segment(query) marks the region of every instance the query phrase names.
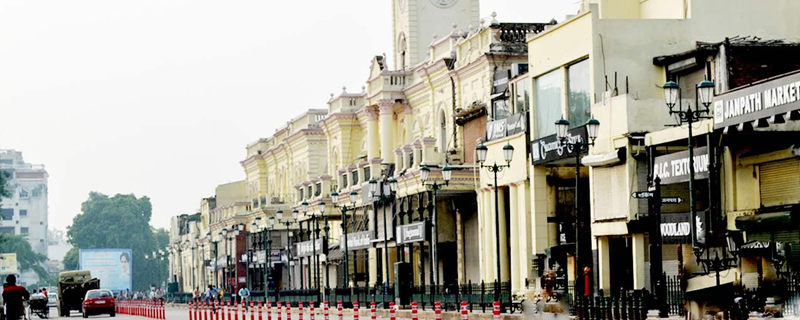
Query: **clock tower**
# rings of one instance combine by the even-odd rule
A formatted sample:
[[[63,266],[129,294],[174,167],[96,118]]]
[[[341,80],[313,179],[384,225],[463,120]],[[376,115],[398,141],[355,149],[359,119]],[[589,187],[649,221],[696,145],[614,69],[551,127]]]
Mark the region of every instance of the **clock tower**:
[[[460,30],[467,29],[470,24],[477,27],[479,20],[479,0],[392,0],[393,12],[394,60],[393,69],[398,70],[407,70],[426,59],[429,52],[429,46],[433,40],[435,34],[437,39],[451,34],[453,24],[457,25]]]

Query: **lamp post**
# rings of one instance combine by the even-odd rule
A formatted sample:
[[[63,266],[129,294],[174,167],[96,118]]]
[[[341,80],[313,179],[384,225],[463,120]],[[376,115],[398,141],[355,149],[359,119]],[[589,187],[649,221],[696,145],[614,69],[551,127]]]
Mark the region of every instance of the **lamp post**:
[[[195,236],[193,240],[191,241],[192,257],[192,268],[191,287],[193,288],[198,287],[197,282],[196,271],[197,273],[197,265],[196,252],[198,248],[199,236]]]
[[[314,241],[312,245],[315,263],[315,278],[316,290],[319,298],[320,290],[320,266],[319,255],[316,250],[316,243],[317,239],[321,239],[320,234],[319,219],[315,217],[314,221],[315,227],[314,231],[315,235]],[[319,201],[318,207],[321,216],[324,216],[325,206],[326,208],[324,201]],[[324,252],[324,242],[321,242],[320,249],[321,252]],[[318,302],[320,300],[318,297]]]
[[[504,165],[498,165],[496,162],[491,165],[484,165],[488,151],[488,148],[482,143],[476,147],[476,152],[480,167],[481,168],[485,168],[494,175],[495,203],[495,210],[496,252],[496,265],[497,285],[501,282],[500,232],[499,189],[497,183],[497,174],[505,168],[510,168],[510,162],[513,158],[514,147],[507,143],[503,148],[503,153],[506,164]],[[500,298],[500,293],[499,288],[495,288],[495,298],[498,302]]]
[[[432,259],[434,267],[432,271],[434,275],[432,281],[434,290],[433,294],[435,294],[439,283],[438,252],[438,220],[437,197],[437,192],[449,184],[452,172],[452,168],[448,166],[442,167],[442,177],[444,184],[429,180],[430,168],[424,164],[420,171],[420,181],[422,185],[433,191],[433,197],[432,202],[433,206],[432,217],[431,221],[432,235],[431,243]]]
[[[574,194],[575,230],[575,267],[576,271],[575,280],[576,288],[581,288],[581,279],[583,278],[578,275],[582,265],[581,261],[583,257],[580,254],[580,244],[582,239],[581,234],[587,228],[584,224],[584,220],[580,213],[579,199],[580,187],[580,155],[582,151],[588,151],[588,146],[594,146],[598,133],[600,122],[592,117],[586,124],[586,128],[588,141],[582,141],[582,139],[570,139],[567,134],[570,126],[570,122],[562,118],[555,122],[557,133],[557,139],[561,145],[574,150],[575,158],[575,190]]]
[[[384,226],[383,230],[384,236],[383,243],[384,241],[384,250],[383,254],[384,258],[384,268],[386,275],[384,281],[384,294],[386,294],[388,289],[389,269],[388,246],[388,239],[386,209],[386,203],[392,200],[397,189],[397,180],[393,178],[383,177],[381,181],[374,179],[369,181],[371,195],[376,201],[376,203],[380,203],[383,208],[383,218]]]
[[[349,288],[349,276],[348,251],[347,236],[348,232],[347,217],[347,211],[354,209],[358,194],[355,190],[354,190],[349,193],[349,198],[351,205],[350,207],[343,205],[339,206],[342,213],[342,227],[344,238],[343,236],[344,241],[342,241],[344,248],[344,256],[343,256],[345,268],[344,277],[345,288]],[[334,206],[338,206],[339,195],[338,192],[333,192],[331,195],[332,203],[333,201]]]
[[[287,232],[287,266],[289,281],[289,288],[292,289],[292,280],[291,261],[292,263],[291,248],[292,245],[291,240],[291,236],[289,233],[289,228],[291,224],[297,221],[298,211],[294,209],[291,213],[292,217],[293,218],[284,220],[283,217],[283,211],[279,209],[276,213],[276,217],[279,223],[281,223],[285,225]]]
[[[219,233],[220,240],[224,239],[225,241],[225,251],[224,249],[225,255],[225,269],[224,276],[222,280],[224,285],[228,282],[227,278],[229,277],[228,267],[229,269],[229,255],[228,244],[229,242],[227,237],[228,233],[228,231],[227,227],[223,227]],[[224,291],[225,287],[223,284],[222,288]]]

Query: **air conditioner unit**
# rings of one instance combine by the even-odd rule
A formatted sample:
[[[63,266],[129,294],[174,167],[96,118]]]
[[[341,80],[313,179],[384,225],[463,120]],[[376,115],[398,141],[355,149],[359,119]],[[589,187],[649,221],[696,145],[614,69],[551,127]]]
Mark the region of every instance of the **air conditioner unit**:
[[[511,67],[511,78],[513,78],[521,74],[527,73],[528,71],[528,63],[513,63]]]

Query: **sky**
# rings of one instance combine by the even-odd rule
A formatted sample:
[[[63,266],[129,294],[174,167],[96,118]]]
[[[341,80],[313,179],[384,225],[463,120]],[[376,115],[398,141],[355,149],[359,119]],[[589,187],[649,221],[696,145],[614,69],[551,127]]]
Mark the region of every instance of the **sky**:
[[[111,195],[119,193],[150,197],[153,205],[152,226],[168,228],[170,216],[197,212],[201,198],[213,196],[216,185],[245,179],[239,162],[246,156],[245,145],[269,134],[308,108],[325,108],[330,94],[346,86],[350,92],[360,91],[367,78],[372,56],[392,52],[391,0],[318,0],[296,1],[232,0],[5,0],[0,2],[0,148],[20,150],[27,162],[45,165],[49,175],[49,227],[65,230],[92,190]],[[545,22],[578,12],[578,0],[481,0],[481,17],[488,18],[494,10],[500,22]]]

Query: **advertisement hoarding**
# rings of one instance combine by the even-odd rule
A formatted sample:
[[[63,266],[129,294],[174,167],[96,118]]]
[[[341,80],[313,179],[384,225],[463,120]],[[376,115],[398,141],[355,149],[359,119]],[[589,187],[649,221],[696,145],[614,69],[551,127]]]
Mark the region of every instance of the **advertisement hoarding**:
[[[17,253],[2,253],[0,256],[0,275],[16,274],[20,272],[19,271],[17,265]]]
[[[132,250],[128,249],[81,249],[79,257],[80,265],[80,270],[90,270],[92,277],[99,279],[102,287],[116,292],[124,290],[132,289]]]

